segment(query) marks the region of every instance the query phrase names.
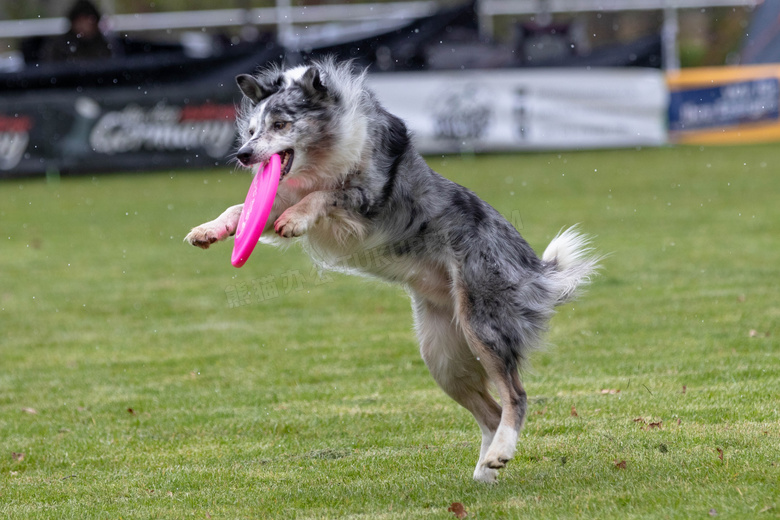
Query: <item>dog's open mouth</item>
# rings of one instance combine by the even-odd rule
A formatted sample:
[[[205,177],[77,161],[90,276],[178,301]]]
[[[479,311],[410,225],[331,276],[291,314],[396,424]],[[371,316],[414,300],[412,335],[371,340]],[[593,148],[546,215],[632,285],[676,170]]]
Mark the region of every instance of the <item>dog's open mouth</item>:
[[[280,179],[284,178],[286,174],[288,174],[291,169],[293,161],[294,156],[294,152],[291,148],[277,153],[280,157],[281,161],[281,172]]]

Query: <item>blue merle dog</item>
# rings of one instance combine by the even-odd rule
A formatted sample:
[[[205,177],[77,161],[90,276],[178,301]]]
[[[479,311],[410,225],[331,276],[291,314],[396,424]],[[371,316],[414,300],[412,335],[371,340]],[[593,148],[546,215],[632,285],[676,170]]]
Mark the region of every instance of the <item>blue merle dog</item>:
[[[441,389],[473,414],[483,434],[480,455],[473,476],[476,481],[495,482],[499,471],[514,456],[519,433],[526,417],[527,397],[518,372],[531,350],[538,346],[556,306],[571,300],[599,266],[586,237],[572,228],[555,236],[540,259],[512,225],[488,204],[472,192],[434,172],[414,148],[404,122],[386,111],[365,84],[365,73],[356,73],[351,64],[328,59],[286,70],[272,66],[254,76],[240,74],[236,80],[244,96],[238,119],[240,147],[235,158],[244,166],[261,165],[274,153],[282,157],[282,175],[273,209],[261,241],[283,244],[297,238],[315,261],[328,268],[360,274],[402,284],[410,295],[422,357]],[[194,228],[184,240],[203,249],[234,234],[243,205],[231,207],[216,219]],[[501,404],[492,395],[492,386]]]

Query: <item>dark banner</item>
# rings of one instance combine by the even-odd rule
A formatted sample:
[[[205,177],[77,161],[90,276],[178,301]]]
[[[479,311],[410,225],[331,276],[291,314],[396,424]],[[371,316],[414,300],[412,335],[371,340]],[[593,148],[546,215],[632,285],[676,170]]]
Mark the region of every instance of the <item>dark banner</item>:
[[[232,79],[236,74],[254,71],[258,66],[280,60],[282,53],[272,43],[231,48],[211,58],[195,59],[176,52],[169,55],[126,57],[121,60],[103,60],[80,65],[42,64],[22,73],[0,75],[0,178],[55,172],[59,173],[220,166],[227,164],[235,140],[235,107],[240,94]]]

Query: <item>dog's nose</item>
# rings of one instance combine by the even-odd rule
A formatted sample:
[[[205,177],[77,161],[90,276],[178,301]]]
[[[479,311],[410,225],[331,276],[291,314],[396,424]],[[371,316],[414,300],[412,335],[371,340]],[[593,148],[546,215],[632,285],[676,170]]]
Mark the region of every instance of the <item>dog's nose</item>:
[[[252,160],[253,151],[250,146],[244,146],[239,149],[236,156],[239,162],[246,166],[250,165]]]

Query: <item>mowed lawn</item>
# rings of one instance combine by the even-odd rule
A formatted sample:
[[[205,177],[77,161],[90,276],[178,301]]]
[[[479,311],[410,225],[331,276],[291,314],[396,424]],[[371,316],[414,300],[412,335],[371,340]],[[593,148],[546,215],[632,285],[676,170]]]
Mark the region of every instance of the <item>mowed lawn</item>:
[[[479,431],[473,418],[436,388],[417,352],[408,298],[400,287],[317,271],[296,245],[284,252],[261,245],[241,270],[230,266],[231,241],[204,252],[181,242],[187,231],[244,198],[250,177],[228,169],[66,178],[55,184],[41,179],[0,181],[0,518],[86,519],[91,518],[456,518],[450,504],[461,503],[469,518],[779,518],[780,506],[780,146],[770,145],[723,148],[680,148],[429,158],[435,170],[470,188],[508,217],[539,253],[561,228],[578,222],[607,257],[603,271],[580,301],[562,307],[551,323],[548,349],[535,355],[523,375],[531,404],[516,456],[493,487],[470,480],[479,449]]]

